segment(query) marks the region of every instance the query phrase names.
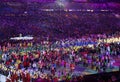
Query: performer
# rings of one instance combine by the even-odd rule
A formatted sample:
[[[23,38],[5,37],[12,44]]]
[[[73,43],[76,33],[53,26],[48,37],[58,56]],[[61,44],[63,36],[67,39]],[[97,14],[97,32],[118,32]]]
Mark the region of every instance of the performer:
[[[26,78],[26,82],[30,82],[30,78],[31,78],[29,73],[27,71]]]
[[[27,75],[23,72],[21,73],[22,75],[22,81],[25,82],[26,82],[26,78],[25,75]]]

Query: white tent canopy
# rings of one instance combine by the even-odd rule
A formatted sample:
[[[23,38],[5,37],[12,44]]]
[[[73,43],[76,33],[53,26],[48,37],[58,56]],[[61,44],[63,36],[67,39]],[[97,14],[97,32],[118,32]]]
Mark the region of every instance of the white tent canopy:
[[[23,36],[25,37],[21,36],[19,37],[11,37],[10,40],[33,40],[33,37],[29,36]]]

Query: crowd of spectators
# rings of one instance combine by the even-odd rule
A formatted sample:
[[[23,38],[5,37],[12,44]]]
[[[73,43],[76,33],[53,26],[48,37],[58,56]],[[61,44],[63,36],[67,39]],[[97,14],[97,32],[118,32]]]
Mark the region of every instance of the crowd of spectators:
[[[22,6],[22,10],[21,7],[17,7],[16,9],[12,8],[11,7],[7,5],[7,9],[6,7],[2,9],[0,19],[1,19],[0,22],[1,25],[0,30],[0,35],[4,37],[1,38],[8,37],[6,38],[11,37],[19,35],[19,33],[22,33],[24,35],[32,35],[40,38],[40,39],[44,37],[48,37],[52,40],[56,40],[61,39],[73,37],[71,38],[79,38],[84,35],[95,34],[99,33],[100,34],[107,33],[105,34],[110,34],[115,32],[116,30],[119,31],[119,26],[120,28],[119,21],[119,17],[116,17],[116,13],[119,16],[119,13],[109,12],[110,11],[108,8],[108,11],[100,11],[103,9],[94,9],[90,8],[90,12],[88,7],[88,9],[84,9],[82,6],[81,9],[78,9],[83,11],[77,11],[77,9],[65,9],[62,8],[62,10],[58,8],[58,10],[50,9],[43,8],[47,10],[41,10],[42,8],[41,8],[42,4],[28,4],[30,5]],[[101,7],[103,6],[101,5],[100,5]],[[12,32],[12,33],[9,32],[13,31]],[[52,6],[47,6],[50,7]],[[73,10],[75,11],[70,11]],[[84,5],[83,3],[82,5]],[[8,29],[9,27],[9,31]],[[107,7],[106,8],[107,10]]]

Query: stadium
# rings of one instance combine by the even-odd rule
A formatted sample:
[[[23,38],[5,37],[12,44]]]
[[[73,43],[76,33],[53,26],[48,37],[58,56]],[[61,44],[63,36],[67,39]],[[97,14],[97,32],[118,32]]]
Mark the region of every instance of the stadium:
[[[0,0],[0,82],[120,82],[120,0]]]

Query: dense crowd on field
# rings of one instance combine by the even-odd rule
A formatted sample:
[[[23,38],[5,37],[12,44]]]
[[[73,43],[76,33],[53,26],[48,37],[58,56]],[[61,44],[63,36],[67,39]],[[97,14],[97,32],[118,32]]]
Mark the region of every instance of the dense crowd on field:
[[[47,44],[49,46],[34,44],[31,42],[26,42],[22,43],[19,43],[15,44],[7,43],[4,45],[0,47],[0,64],[1,70],[6,70],[9,72],[8,76],[8,80],[10,80],[13,82],[16,80],[21,80],[24,82],[28,82],[33,81],[37,82],[38,78],[44,79],[52,81],[53,79],[55,82],[57,81],[61,81],[65,80],[69,81],[73,80],[72,77],[81,75],[79,74],[81,73],[74,73],[78,66],[79,68],[82,64],[82,66],[96,71],[99,73],[100,72],[106,72],[108,68],[109,69],[113,69],[114,68],[114,64],[115,62],[114,57],[119,57],[120,53],[120,47],[119,42],[115,43],[107,43],[93,44],[93,46],[82,46],[62,47],[50,48],[51,45]],[[76,80],[78,79],[73,79]]]

